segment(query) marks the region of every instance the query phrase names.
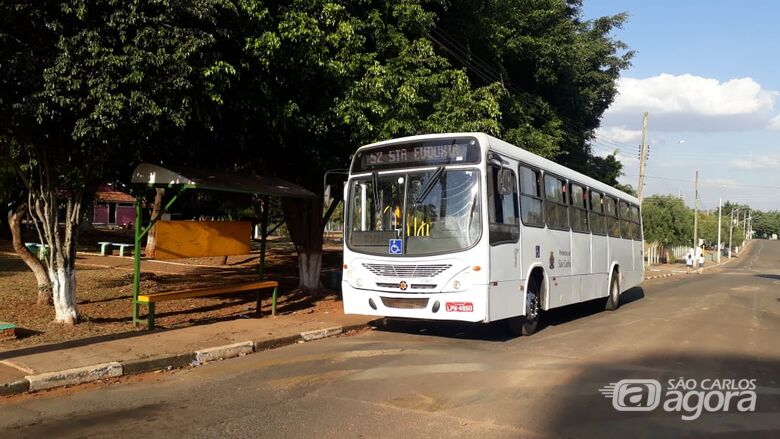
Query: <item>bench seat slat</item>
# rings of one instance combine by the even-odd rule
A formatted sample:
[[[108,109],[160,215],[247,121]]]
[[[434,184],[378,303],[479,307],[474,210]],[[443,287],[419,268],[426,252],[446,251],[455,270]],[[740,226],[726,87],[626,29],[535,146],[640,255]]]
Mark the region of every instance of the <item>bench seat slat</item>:
[[[148,303],[207,296],[255,290],[269,288],[274,288],[278,286],[278,282],[274,281],[258,281],[256,282],[247,283],[217,287],[205,287],[165,292],[138,296],[138,301]]]

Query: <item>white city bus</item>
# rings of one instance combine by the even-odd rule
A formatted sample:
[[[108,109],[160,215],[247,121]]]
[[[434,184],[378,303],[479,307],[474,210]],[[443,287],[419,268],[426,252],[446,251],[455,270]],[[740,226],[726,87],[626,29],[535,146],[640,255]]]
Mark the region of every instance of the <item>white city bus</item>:
[[[608,309],[618,308],[620,293],[640,283],[644,277],[641,215],[637,198],[484,133],[451,133],[408,137],[363,146],[355,153],[345,191],[344,268],[342,286],[345,313],[407,318],[488,322],[506,319],[511,332],[529,335],[536,330],[540,311],[603,297]]]

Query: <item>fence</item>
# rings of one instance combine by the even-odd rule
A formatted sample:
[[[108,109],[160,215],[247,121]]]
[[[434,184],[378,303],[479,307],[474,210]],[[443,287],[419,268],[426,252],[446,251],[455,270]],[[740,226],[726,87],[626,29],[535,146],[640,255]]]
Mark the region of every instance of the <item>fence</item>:
[[[644,243],[645,259],[648,265],[651,265],[665,263],[673,263],[684,258],[689,249],[685,246],[665,247],[657,243]]]

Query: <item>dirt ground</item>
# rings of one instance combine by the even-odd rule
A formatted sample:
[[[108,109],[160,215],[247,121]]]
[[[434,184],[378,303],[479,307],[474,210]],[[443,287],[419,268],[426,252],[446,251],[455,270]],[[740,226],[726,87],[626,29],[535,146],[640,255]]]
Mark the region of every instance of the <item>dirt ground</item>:
[[[20,259],[13,254],[9,243],[3,241],[0,245],[0,321],[14,323],[17,327],[17,339],[0,341],[0,352],[25,346],[145,330],[143,326],[136,327],[132,323],[132,267],[130,258],[103,257],[92,254],[80,254],[77,263],[77,295],[80,323],[72,327],[53,323],[54,312],[52,307],[36,305],[36,284],[34,276]],[[172,261],[175,263],[153,263],[152,269],[142,269],[141,288],[142,294],[253,280],[257,278],[258,253],[248,255],[230,257],[223,266],[223,258],[204,258]],[[256,296],[253,292],[240,294],[189,299],[158,303],[156,309],[156,326],[168,329],[240,318],[254,318]],[[323,312],[335,311],[342,306],[338,293],[334,290],[315,297],[297,292],[297,256],[290,242],[270,242],[266,260],[266,278],[280,281],[278,308],[280,314]],[[339,271],[341,264],[341,247],[337,244],[326,244],[323,262],[323,277],[326,281],[329,271]],[[271,290],[263,291],[262,311],[265,316],[271,313]],[[82,249],[95,252],[88,242]],[[141,306],[142,317],[146,310]]]

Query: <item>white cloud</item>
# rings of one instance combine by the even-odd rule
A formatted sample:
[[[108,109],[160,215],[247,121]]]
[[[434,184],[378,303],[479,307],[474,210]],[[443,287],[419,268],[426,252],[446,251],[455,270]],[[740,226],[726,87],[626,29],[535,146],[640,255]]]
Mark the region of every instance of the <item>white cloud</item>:
[[[617,142],[620,143],[633,143],[639,141],[641,138],[641,130],[631,130],[624,127],[605,127],[598,130],[596,135],[597,139]]]
[[[735,187],[740,185],[740,183],[734,179],[722,178],[704,178],[702,181],[702,186],[719,187]]]
[[[706,78],[689,74],[677,75],[662,74],[643,79],[625,77],[618,80],[618,95],[604,116],[604,126],[615,127],[635,126],[641,123],[642,113],[647,110],[650,114],[649,124],[652,130],[671,131],[716,131],[764,128],[771,123],[780,129],[780,115],[771,120],[778,92],[765,89],[750,77],[727,80],[723,82],[713,78]]]
[[[780,130],[780,115],[777,115],[769,121],[768,126],[769,130]]]
[[[742,169],[773,169],[780,168],[780,160],[775,157],[765,155],[761,156],[751,157],[747,159],[737,159],[732,162],[735,167]]]

